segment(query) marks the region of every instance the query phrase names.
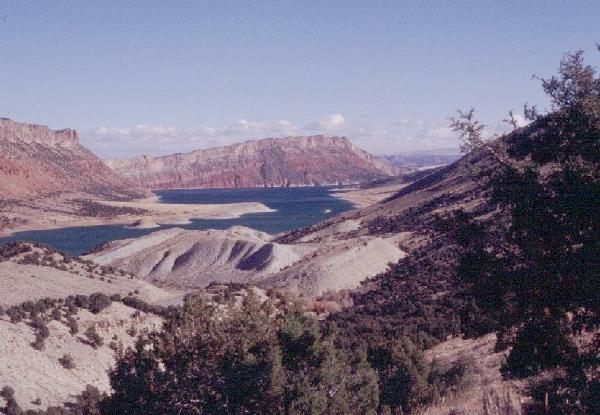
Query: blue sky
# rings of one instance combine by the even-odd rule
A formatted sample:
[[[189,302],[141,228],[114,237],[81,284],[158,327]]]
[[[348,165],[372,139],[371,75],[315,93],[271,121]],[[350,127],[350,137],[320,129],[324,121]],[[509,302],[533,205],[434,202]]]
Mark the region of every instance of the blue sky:
[[[477,107],[480,118],[494,131],[508,109],[520,110],[524,102],[544,104],[544,97],[531,74],[549,75],[555,72],[562,53],[580,48],[586,50],[589,63],[600,62],[593,45],[600,40],[600,2],[596,1],[430,1],[163,1],[52,1],[0,0],[0,115],[16,120],[79,129],[83,142],[103,157],[167,153],[224,144],[256,137],[318,133],[345,134],[362,147],[379,154],[454,146],[457,140],[448,132],[446,117],[458,108]]]

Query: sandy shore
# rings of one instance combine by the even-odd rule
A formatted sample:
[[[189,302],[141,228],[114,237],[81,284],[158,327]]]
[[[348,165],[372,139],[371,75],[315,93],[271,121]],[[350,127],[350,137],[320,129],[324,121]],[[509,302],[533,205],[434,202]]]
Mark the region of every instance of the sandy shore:
[[[255,202],[245,202],[226,204],[176,204],[160,203],[157,198],[151,198],[138,201],[127,202],[105,201],[98,202],[110,206],[143,209],[150,213],[142,217],[145,219],[153,220],[158,223],[181,223],[181,221],[188,221],[193,218],[210,219],[230,219],[237,218],[244,214],[253,213],[273,212],[274,210],[261,203]]]
[[[334,189],[331,193],[332,196],[337,197],[350,202],[357,208],[361,209],[385,199],[386,198],[391,196],[407,185],[408,184],[393,184],[395,185],[383,186],[367,189],[349,188],[351,189]]]
[[[21,217],[26,221],[8,229],[0,230],[0,237],[10,236],[15,233],[25,231],[54,229],[68,227],[103,225],[115,224],[130,225],[135,228],[151,228],[163,225],[173,225],[188,224],[193,219],[230,219],[237,218],[244,214],[270,212],[275,211],[259,202],[246,202],[226,204],[170,204],[160,203],[157,198],[152,198],[128,202],[102,201],[98,202],[108,206],[137,208],[146,210],[148,213],[141,215],[120,215],[108,218],[79,216],[73,213],[47,210],[42,212],[27,208],[17,214],[13,212],[13,216]]]

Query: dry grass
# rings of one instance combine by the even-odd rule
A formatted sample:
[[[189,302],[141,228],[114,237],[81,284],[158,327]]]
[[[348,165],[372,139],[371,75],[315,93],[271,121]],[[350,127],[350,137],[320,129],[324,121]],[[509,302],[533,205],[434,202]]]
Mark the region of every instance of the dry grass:
[[[441,344],[426,352],[427,358],[443,368],[461,360],[469,362],[469,367],[458,389],[440,398],[433,404],[423,408],[416,413],[419,415],[523,415],[524,396],[521,392],[521,385],[516,382],[503,380],[499,370],[504,359],[504,353],[496,353],[493,348],[497,337],[493,334],[476,339],[465,339],[455,338]]]
[[[467,391],[457,393],[453,396],[449,396],[444,398],[439,402],[423,409],[417,412],[417,415],[523,415],[522,403],[518,393],[511,387],[507,385],[501,385],[491,388],[486,388],[482,389],[472,388]]]

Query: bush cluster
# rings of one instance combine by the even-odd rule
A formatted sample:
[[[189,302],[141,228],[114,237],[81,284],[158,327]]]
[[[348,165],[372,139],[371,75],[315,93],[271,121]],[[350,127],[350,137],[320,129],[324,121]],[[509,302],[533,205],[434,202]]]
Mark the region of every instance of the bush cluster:
[[[65,354],[60,358],[58,360],[65,369],[74,369],[76,366],[72,357],[70,354]]]
[[[95,348],[100,347],[104,344],[104,341],[97,331],[95,326],[93,325],[89,327],[88,327],[84,333],[88,340],[90,345]]]
[[[366,364],[364,355],[349,355],[334,346],[331,336],[321,331],[316,321],[306,317],[301,310],[277,311],[267,303],[261,303],[250,294],[239,308],[230,304],[226,313],[197,296],[188,296],[183,308],[168,317],[163,331],[140,339],[134,349],[123,353],[111,375],[111,385],[115,392],[107,401],[102,414],[137,414],[148,413],[165,414],[174,412],[223,414],[238,413],[266,414],[281,413],[374,414],[377,407],[377,386],[375,374]],[[177,381],[178,388],[169,387],[173,381]]]
[[[78,214],[84,216],[99,217],[110,218],[123,215],[134,215],[139,216],[147,214],[148,211],[144,209],[124,206],[111,206],[100,203],[87,200],[78,200],[74,202],[79,204]]]

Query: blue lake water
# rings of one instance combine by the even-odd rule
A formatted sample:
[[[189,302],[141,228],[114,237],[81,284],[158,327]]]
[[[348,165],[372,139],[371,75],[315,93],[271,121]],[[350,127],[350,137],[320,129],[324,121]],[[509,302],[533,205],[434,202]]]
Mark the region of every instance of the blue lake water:
[[[151,229],[129,229],[121,225],[107,225],[63,228],[57,229],[21,232],[5,238],[0,238],[0,243],[21,240],[43,243],[73,255],[80,255],[106,242],[118,239],[138,237],[160,229],[175,227],[200,230],[205,229],[226,229],[235,225],[240,225],[271,233],[278,233],[317,223],[332,216],[351,209],[352,205],[348,202],[331,195],[331,187],[299,187],[293,188],[210,189],[184,189],[155,191],[162,203],[203,204],[217,204],[243,202],[259,202],[277,211],[264,213],[245,214],[239,218],[218,220],[212,219],[192,219],[192,223],[185,225],[174,225]]]

